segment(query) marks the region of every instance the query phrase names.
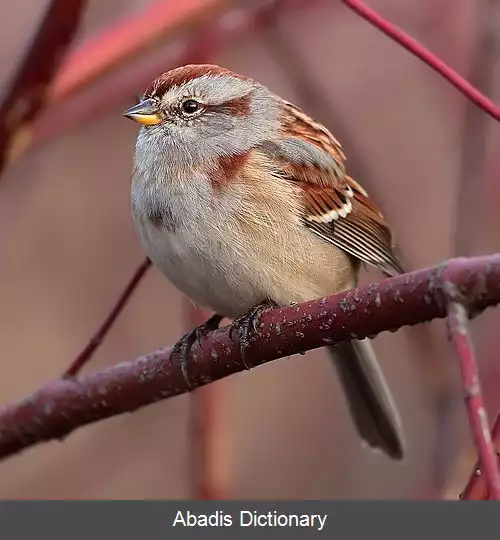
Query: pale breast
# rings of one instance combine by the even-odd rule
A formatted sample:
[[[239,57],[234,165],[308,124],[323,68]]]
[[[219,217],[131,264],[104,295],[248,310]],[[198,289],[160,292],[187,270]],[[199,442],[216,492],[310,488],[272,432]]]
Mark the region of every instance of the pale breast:
[[[262,200],[250,197],[243,186],[234,185],[223,193],[213,193],[209,183],[191,183],[183,190],[164,187],[160,203],[151,204],[151,193],[145,195],[144,190],[134,188],[132,197],[134,217],[144,248],[152,261],[176,287],[198,304],[232,318],[239,316],[266,299],[271,299],[281,305],[287,305],[291,302],[299,302],[337,292],[353,285],[351,260],[346,254],[319,238],[301,225],[293,206],[280,204],[280,191],[276,190],[275,202],[268,189],[262,191]]]
[[[170,233],[149,227],[142,235],[144,247],[152,261],[177,288],[198,304],[230,317],[238,316],[263,299],[258,290],[253,286],[248,274],[250,270],[243,260],[228,252],[227,248],[216,241],[208,241],[192,230],[181,230],[174,233]]]
[[[206,183],[193,182],[182,191],[171,186],[164,186],[161,196],[138,185],[132,187],[132,207],[135,223],[140,235],[145,251],[152,261],[177,288],[198,304],[231,317],[239,315],[263,299],[260,291],[253,286],[251,277],[252,267],[240,251],[229,207],[222,206]]]

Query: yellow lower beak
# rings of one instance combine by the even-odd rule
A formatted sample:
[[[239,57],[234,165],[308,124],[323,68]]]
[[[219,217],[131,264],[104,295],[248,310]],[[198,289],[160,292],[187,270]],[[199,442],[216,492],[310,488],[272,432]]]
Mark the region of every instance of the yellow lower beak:
[[[159,114],[158,103],[151,99],[144,99],[123,113],[124,116],[141,124],[146,126],[158,124],[163,120]]]

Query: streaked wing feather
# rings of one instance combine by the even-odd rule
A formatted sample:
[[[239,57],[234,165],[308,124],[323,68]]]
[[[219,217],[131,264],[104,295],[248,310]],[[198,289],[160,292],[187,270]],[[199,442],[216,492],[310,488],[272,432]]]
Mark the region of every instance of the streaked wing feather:
[[[302,187],[304,200],[304,223],[315,233],[332,244],[364,262],[373,265],[387,275],[393,275],[404,272],[393,250],[393,240],[391,231],[383,216],[361,185],[347,175],[345,169],[345,156],[340,144],[325,127],[309,118],[303,111],[290,103],[284,102],[285,119],[282,140],[265,143],[263,150],[272,157],[282,175]]]
[[[304,204],[305,214],[304,219],[307,226],[322,238],[364,262],[373,265],[387,275],[396,275],[404,271],[394,253],[392,235],[390,230],[379,211],[374,209],[373,203],[357,190],[353,184],[351,203],[353,209],[346,215],[341,215],[338,211],[339,206],[331,193],[335,192],[335,188],[313,188],[304,184]],[[318,189],[322,189],[322,200],[330,202],[330,213],[332,208],[337,209],[338,216],[332,221],[327,220],[327,210],[311,203],[317,196]],[[346,176],[347,182],[351,179]]]

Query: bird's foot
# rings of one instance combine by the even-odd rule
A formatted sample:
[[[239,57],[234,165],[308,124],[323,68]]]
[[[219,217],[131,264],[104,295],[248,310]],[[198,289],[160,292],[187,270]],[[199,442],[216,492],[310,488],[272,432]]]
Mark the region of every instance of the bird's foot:
[[[192,388],[187,371],[187,363],[191,349],[196,342],[201,343],[202,339],[209,333],[217,329],[221,321],[224,317],[218,314],[214,314],[204,323],[198,326],[180,338],[174,346],[171,355],[171,357],[178,359],[182,373],[189,387]]]
[[[243,365],[246,369],[250,369],[250,367],[246,361],[246,351],[250,346],[250,332],[256,333],[258,332],[261,316],[266,312],[280,307],[275,302],[268,300],[262,302],[254,307],[245,314],[237,319],[234,320],[231,329],[230,336],[232,340],[236,331],[240,348],[240,354]]]

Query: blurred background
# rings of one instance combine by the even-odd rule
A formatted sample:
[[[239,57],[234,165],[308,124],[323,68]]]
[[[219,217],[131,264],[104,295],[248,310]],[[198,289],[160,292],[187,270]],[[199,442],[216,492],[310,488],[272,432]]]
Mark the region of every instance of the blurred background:
[[[213,62],[256,79],[323,122],[343,144],[351,174],[363,183],[391,222],[408,269],[432,265],[452,256],[499,252],[500,138],[493,120],[472,106],[438,75],[340,3],[332,0],[233,1],[229,0],[88,0],[79,6],[83,15],[51,84],[31,89],[43,94],[44,110],[16,138],[0,183],[0,404],[17,400],[63,372],[102,321],[144,256],[132,223],[129,205],[130,177],[137,125],[121,116],[152,79],[168,69],[190,62]],[[442,320],[428,325],[379,336],[374,343],[402,414],[409,455],[401,464],[361,447],[335,376],[322,350],[283,360],[226,379],[198,391],[78,430],[62,442],[41,445],[0,463],[0,498],[407,498],[456,498],[474,464],[458,373]],[[426,45],[492,98],[500,100],[499,2],[491,0],[370,0],[369,5]],[[97,370],[172,343],[202,316],[153,268],[147,275],[86,371]],[[16,74],[52,1],[5,0],[0,25],[0,101],[7,98]],[[500,313],[490,310],[472,323],[490,414],[496,413],[495,389],[500,383],[497,334]],[[79,2],[69,1],[54,31],[62,29]],[[23,111],[23,99],[0,120],[5,125]],[[363,282],[381,279],[377,273],[364,273]]]

